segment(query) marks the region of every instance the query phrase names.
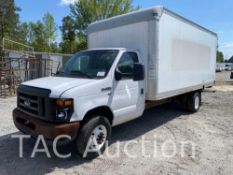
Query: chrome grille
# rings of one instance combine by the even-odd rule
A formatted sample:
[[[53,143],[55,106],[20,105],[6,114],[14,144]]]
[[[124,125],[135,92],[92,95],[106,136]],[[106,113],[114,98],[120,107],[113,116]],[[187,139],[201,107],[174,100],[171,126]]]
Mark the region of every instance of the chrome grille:
[[[30,95],[22,93],[20,93],[18,94],[19,102],[19,107],[28,112],[32,113],[36,115],[39,115],[39,101],[37,96]]]
[[[28,86],[20,85],[18,89],[17,90],[17,94],[18,98],[17,100],[18,108],[26,112],[31,114],[35,117],[47,120],[52,120],[54,115],[54,110],[51,104],[51,99],[50,101],[49,95],[51,92],[50,90],[33,87]]]

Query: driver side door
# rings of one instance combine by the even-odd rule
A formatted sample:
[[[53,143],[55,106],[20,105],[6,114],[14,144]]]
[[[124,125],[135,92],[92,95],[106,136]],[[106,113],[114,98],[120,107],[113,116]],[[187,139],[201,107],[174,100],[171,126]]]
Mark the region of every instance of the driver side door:
[[[117,125],[141,116],[144,110],[145,104],[144,84],[144,80],[140,81],[134,81],[133,78],[133,73],[134,65],[135,63],[139,63],[139,58],[137,53],[135,52],[125,52],[121,57],[117,65],[116,70],[120,72],[125,75],[121,79],[117,81],[116,79],[113,80],[114,88],[113,99],[112,97],[114,104],[113,109],[115,118],[114,119],[114,125]]]

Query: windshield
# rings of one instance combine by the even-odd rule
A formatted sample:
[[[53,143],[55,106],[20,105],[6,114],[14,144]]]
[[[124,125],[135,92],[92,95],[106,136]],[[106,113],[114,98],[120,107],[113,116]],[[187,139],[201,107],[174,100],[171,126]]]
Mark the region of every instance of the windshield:
[[[58,71],[57,76],[72,76],[88,78],[104,78],[108,73],[118,53],[118,50],[94,50],[92,51],[86,51],[78,53],[71,57],[60,71]]]

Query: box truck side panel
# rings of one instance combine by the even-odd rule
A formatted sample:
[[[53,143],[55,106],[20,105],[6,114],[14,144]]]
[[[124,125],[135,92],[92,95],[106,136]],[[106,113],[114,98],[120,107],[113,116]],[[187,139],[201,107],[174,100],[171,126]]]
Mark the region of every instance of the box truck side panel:
[[[156,99],[160,99],[176,95],[207,86],[213,84],[215,77],[216,50],[217,46],[217,39],[216,35],[201,29],[175,16],[168,14],[164,12],[160,19],[158,27],[159,47],[157,67],[158,78],[156,91]]]
[[[138,50],[145,66],[146,72],[145,86],[146,100],[157,100],[178,95],[184,93],[200,89],[204,86],[212,85],[215,79],[215,67],[216,57],[217,39],[216,35],[212,32],[162,7],[153,7],[153,8],[124,15],[105,20],[91,25],[88,28],[88,45],[89,49],[95,48],[124,47],[134,50]]]
[[[135,23],[108,29],[94,32],[89,34],[88,37],[88,47],[89,49],[98,48],[109,48],[113,47],[120,48],[128,48],[140,51],[141,55],[142,56],[146,56],[147,58],[148,42],[148,21],[142,21],[144,22]]]

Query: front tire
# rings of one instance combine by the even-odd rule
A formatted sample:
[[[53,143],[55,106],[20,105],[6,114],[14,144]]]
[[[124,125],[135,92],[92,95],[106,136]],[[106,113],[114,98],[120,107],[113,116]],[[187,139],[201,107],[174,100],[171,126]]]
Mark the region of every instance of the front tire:
[[[201,104],[201,92],[195,92],[190,94],[189,93],[187,100],[187,108],[189,112],[193,112],[193,113],[197,112],[200,108]]]
[[[92,159],[97,157],[101,154],[103,153],[106,148],[106,144],[109,140],[111,135],[111,126],[109,121],[106,117],[100,116],[93,116],[93,117],[84,123],[79,132],[78,136],[76,140],[76,148],[79,154],[84,158]]]

